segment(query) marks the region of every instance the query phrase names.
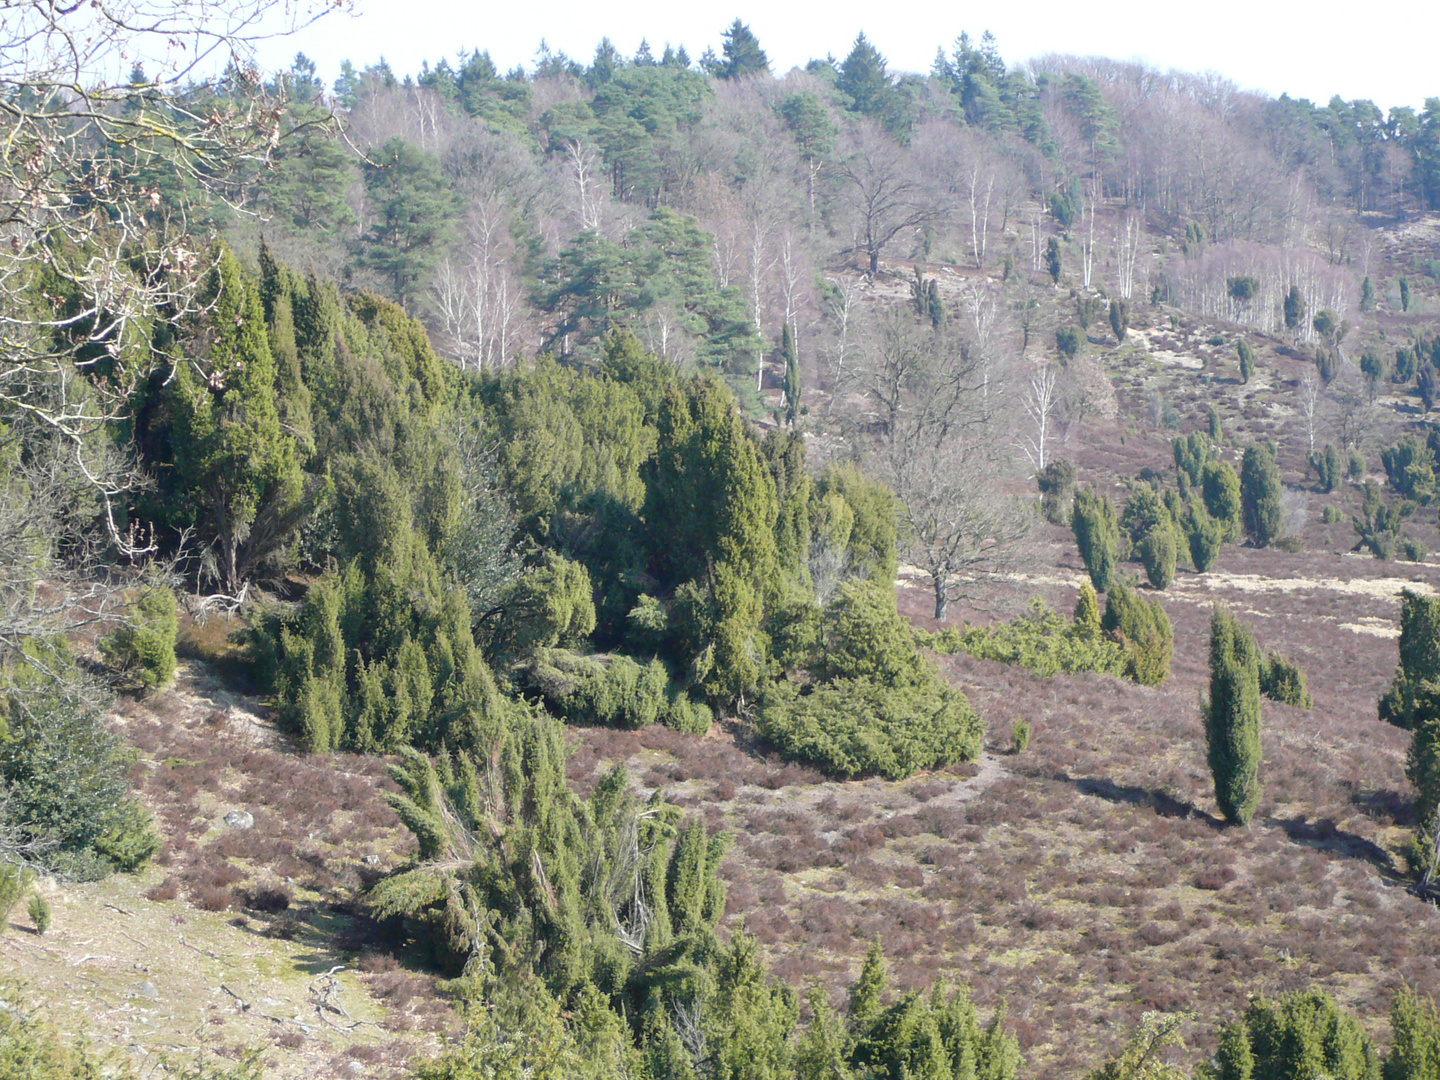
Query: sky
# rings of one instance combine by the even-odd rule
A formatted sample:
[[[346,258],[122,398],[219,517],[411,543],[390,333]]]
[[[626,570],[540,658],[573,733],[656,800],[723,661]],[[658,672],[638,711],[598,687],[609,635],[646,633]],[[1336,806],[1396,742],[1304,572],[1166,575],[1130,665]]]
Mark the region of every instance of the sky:
[[[362,67],[383,55],[401,76],[462,49],[488,49],[500,70],[531,65],[540,40],[585,62],[605,35],[627,56],[646,38],[658,56],[666,43],[685,46],[696,59],[707,45],[719,49],[721,31],[737,16],[750,25],[778,73],[828,53],[843,58],[862,29],[889,60],[892,71],[927,71],[939,47],[966,30],[975,38],[989,28],[1009,64],[1053,52],[1106,56],[1194,72],[1216,72],[1244,88],[1327,101],[1332,95],[1373,100],[1384,109],[1397,105],[1420,107],[1427,96],[1440,96],[1440,66],[1433,61],[1440,34],[1440,0],[1384,0],[1371,4],[1334,0],[1106,0],[1098,5],[1067,0],[1030,0],[991,5],[915,0],[877,5],[873,0],[725,0],[626,0],[620,3],[568,0],[497,3],[492,0],[356,0],[356,14],[334,13],[297,35],[265,44],[259,57],[266,68],[285,66],[297,50],[312,57],[329,83],[345,58]]]

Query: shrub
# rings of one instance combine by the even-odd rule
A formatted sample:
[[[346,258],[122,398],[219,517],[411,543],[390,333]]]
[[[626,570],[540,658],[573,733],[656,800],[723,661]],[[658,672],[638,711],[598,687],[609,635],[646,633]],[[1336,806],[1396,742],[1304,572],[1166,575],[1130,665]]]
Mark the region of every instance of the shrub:
[[[873,774],[899,779],[920,770],[972,759],[980,752],[985,727],[964,696],[945,684],[931,661],[917,653],[914,634],[897,609],[893,588],[887,583],[854,580],[841,586],[839,596],[825,615],[825,662],[820,672],[828,681],[804,690],[785,680],[775,685],[764,695],[758,723],[760,733],[785,756],[842,776]]]
[[[15,863],[0,862],[0,934],[8,925],[8,918],[15,905],[30,887],[34,879],[34,873],[28,868]]]
[[[1322,515],[1322,521],[1326,524],[1332,524],[1337,523],[1343,520],[1343,515],[1339,507],[1332,504],[1328,504],[1323,508]]]
[[[1384,1063],[1383,1080],[1433,1080],[1440,1072],[1440,1014],[1433,999],[1423,999],[1408,987],[1402,987],[1392,1000],[1390,1014],[1392,1047]]]
[[[1202,471],[1202,493],[1206,509],[1210,515],[1222,524],[1227,539],[1238,539],[1242,529],[1243,502],[1240,479],[1233,467],[1226,461],[1212,460],[1207,462]]]
[[[841,679],[819,685],[806,694],[787,681],[774,685],[764,696],[757,726],[762,736],[789,759],[813,765],[835,776],[877,775],[900,780],[922,770],[975,759],[981,750],[985,726],[963,695],[941,683],[937,672],[931,685],[901,689],[869,680]]]
[[[1387,503],[1382,496],[1379,485],[1372,480],[1367,480],[1364,486],[1364,496],[1360,514],[1352,518],[1352,524],[1359,538],[1359,545],[1369,549],[1375,558],[1385,560],[1393,556],[1396,546],[1402,539],[1399,533],[1402,524],[1415,510],[1416,504],[1403,500],[1395,504]]]
[[[270,914],[278,913],[289,909],[292,899],[289,890],[281,886],[279,887],[263,887],[246,892],[244,902],[244,906],[254,911]]]
[[[60,1031],[46,1018],[50,1009],[32,1007],[22,986],[7,982],[0,985],[0,1080],[77,1080],[100,1077],[114,1077],[118,1080],[132,1080],[138,1075],[128,1061],[118,1055],[95,1050],[82,1031]],[[194,1060],[174,1063],[174,1074],[189,1080],[262,1080],[262,1068],[255,1054],[246,1054],[239,1063],[219,1064]]]
[[[1440,869],[1436,864],[1440,857],[1440,786],[1440,710],[1432,693],[1424,703],[1424,715],[1417,717],[1407,758],[1406,775],[1415,791],[1415,814],[1418,825],[1411,843],[1406,851],[1406,858],[1415,876],[1427,879],[1433,884]]]
[[[1172,447],[1177,471],[1184,474],[1192,485],[1200,484],[1204,467],[1213,456],[1213,450],[1208,436],[1202,432],[1193,432],[1183,438],[1178,436],[1173,440]]]
[[[1261,792],[1258,776],[1261,755],[1259,655],[1250,632],[1236,621],[1226,607],[1217,603],[1212,614],[1210,644],[1210,691],[1201,704],[1206,729],[1208,760],[1214,783],[1216,800],[1226,820],[1234,824],[1247,824],[1258,805]]]
[[[175,595],[168,587],[150,586],[141,591],[125,623],[100,640],[99,646],[106,663],[123,676],[133,680],[144,689],[154,689],[169,683],[176,669],[175,648],[178,630]]]
[[[1202,501],[1193,499],[1187,509],[1185,522],[1186,534],[1191,562],[1197,572],[1205,573],[1214,566],[1222,547],[1225,533],[1223,524],[1209,515]]]
[[[44,935],[51,926],[52,912],[50,903],[42,896],[37,893],[33,895],[28,906],[28,915],[38,934]]]
[[[1297,663],[1278,653],[1271,651],[1259,663],[1259,687],[1262,695],[1276,702],[1308,709],[1314,706],[1306,686],[1306,676]]]
[[[541,649],[521,669],[523,683],[539,693],[549,709],[567,722],[599,725],[632,730],[660,722],[673,729],[690,733],[707,732],[713,717],[709,707],[693,701],[682,688],[672,683],[663,664],[655,658],[644,664],[620,654],[579,655],[562,649]]]
[[[1401,543],[1401,548],[1404,558],[1413,562],[1420,562],[1425,560],[1428,554],[1428,547],[1423,541],[1417,538],[1404,538]]]
[[[1074,465],[1062,459],[1053,461],[1037,473],[1037,483],[1041,496],[1042,515],[1053,525],[1070,525],[1070,494],[1076,477]]]
[[[1079,352],[1084,341],[1084,336],[1079,328],[1071,326],[1058,328],[1055,335],[1057,350],[1068,360],[1073,359]]]
[[[1279,998],[1258,997],[1251,1002],[1242,1021],[1248,1037],[1254,1080],[1285,1080],[1323,1075],[1337,1080],[1373,1080],[1379,1074],[1379,1062],[1368,1038],[1356,1018],[1340,1010],[1334,1000],[1318,989],[1287,994]]]
[[[1094,641],[1099,639],[1101,632],[1101,616],[1096,591],[1090,583],[1084,582],[1080,587],[1072,619],[1075,634],[1083,640]]]
[[[669,680],[663,665],[657,659],[643,665],[626,656],[615,655],[591,661],[588,676],[581,679],[579,686],[563,699],[562,710],[566,716],[619,728],[640,728],[655,723],[667,701],[666,692]]]
[[[1119,531],[1113,506],[1103,494],[1089,490],[1076,493],[1072,521],[1072,526],[1080,554],[1095,590],[1107,591],[1115,574],[1116,551],[1119,541]]]
[[[915,686],[926,682],[934,673],[932,667],[916,652],[914,635],[909,625],[899,614],[894,589],[887,582],[851,581],[841,586],[838,596],[824,615],[824,674],[833,679],[873,680],[894,686]]]
[[[26,659],[15,665],[0,688],[0,720],[8,717],[16,737],[0,741],[0,779],[8,789],[7,818],[27,840],[45,839],[51,845],[39,860],[58,876],[92,881],[119,870],[138,870],[160,847],[149,813],[131,795],[127,773],[133,758],[120,739],[105,725],[103,715],[108,700],[100,689],[87,683],[74,666],[74,660],[63,647],[30,642]],[[23,696],[24,723],[14,722]]]
[[[1116,337],[1118,342],[1123,342],[1127,335],[1129,327],[1129,317],[1128,306],[1125,300],[1118,298],[1112,298],[1109,307],[1109,315],[1111,327]]]
[[[201,887],[192,894],[192,901],[203,911],[218,912],[228,910],[234,902],[235,898],[231,890],[221,886],[213,886],[207,885]]]
[[[1358,481],[1368,473],[1368,465],[1361,449],[1356,448],[1351,450],[1348,461],[1346,477],[1353,481]]]
[[[1381,451],[1382,463],[1392,490],[1404,498],[1426,505],[1435,497],[1437,480],[1436,474],[1437,464],[1435,455],[1425,441],[1413,434],[1406,434],[1395,445]]]
[[[1248,383],[1254,371],[1255,355],[1252,347],[1243,338],[1237,341],[1236,346],[1242,383]]]
[[[1315,472],[1322,490],[1327,493],[1332,492],[1342,476],[1343,468],[1339,452],[1333,444],[1326,444],[1322,451],[1312,454],[1309,459],[1310,468]]]
[[[977,658],[1017,664],[1044,676],[1089,671],[1121,676],[1127,672],[1125,650],[1114,641],[1101,635],[1098,603],[1093,589],[1087,584],[1082,587],[1074,622],[1069,624],[1038,598],[1032,600],[1029,612],[1010,622],[958,629],[950,628],[935,634],[916,633],[918,640],[939,652],[963,651]]]
[[[676,685],[672,684],[667,690],[667,701],[660,715],[660,720],[665,726],[681,733],[702,735],[708,732],[713,722],[713,713],[708,705],[694,700]]]
[[[1135,485],[1122,510],[1119,523],[1121,532],[1127,537],[1131,548],[1138,556],[1138,548],[1145,536],[1158,528],[1169,528],[1173,523],[1172,515],[1161,493],[1149,482],[1143,480]]]
[[[1173,529],[1166,526],[1160,526],[1150,530],[1139,542],[1138,551],[1150,583],[1155,589],[1164,590],[1172,584],[1175,576],[1177,552]]]
[[[1424,596],[1407,589],[1402,592],[1401,630],[1398,645],[1399,662],[1390,688],[1380,699],[1378,709],[1380,719],[1406,730],[1414,730],[1417,721],[1430,706],[1431,696],[1427,685],[1440,681],[1440,598]]]
[[[1028,748],[1031,738],[1031,725],[1028,720],[1021,719],[1014,722],[1012,729],[1012,739],[1013,751],[1017,754],[1022,753]]]
[[[1158,599],[1150,602],[1132,587],[1116,584],[1109,593],[1102,628],[1116,638],[1125,650],[1125,676],[1145,685],[1160,685],[1168,676],[1174,649],[1173,630],[1169,619]]]

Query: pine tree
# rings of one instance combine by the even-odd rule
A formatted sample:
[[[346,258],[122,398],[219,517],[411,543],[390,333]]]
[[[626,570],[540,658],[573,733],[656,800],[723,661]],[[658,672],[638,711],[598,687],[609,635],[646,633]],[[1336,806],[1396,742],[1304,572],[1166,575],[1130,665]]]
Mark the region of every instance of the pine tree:
[[[791,134],[806,168],[807,197],[811,215],[815,213],[816,183],[826,160],[833,151],[837,131],[828,111],[818,95],[812,89],[790,93],[780,104],[780,114]]]
[[[1060,240],[1053,236],[1047,239],[1045,258],[1046,268],[1052,279],[1052,284],[1059,285],[1062,270],[1062,260]]]
[[[743,24],[738,17],[722,35],[722,61],[716,73],[719,78],[730,80],[756,74],[768,74],[770,69],[768,58],[748,25]]]
[[[1282,526],[1281,479],[1274,457],[1268,447],[1253,445],[1244,452],[1240,480],[1243,524],[1246,536],[1258,548],[1266,547],[1279,538]]]
[[[1206,728],[1209,764],[1214,782],[1216,799],[1225,818],[1232,824],[1247,824],[1258,806],[1261,793],[1259,774],[1261,751],[1261,725],[1258,651],[1249,630],[1238,623],[1226,607],[1216,604],[1211,621],[1209,697],[1201,699]]]
[[[373,153],[374,163],[367,162],[364,168],[365,187],[372,218],[356,245],[356,264],[382,276],[392,299],[407,307],[422,295],[425,280],[439,256],[442,238],[454,209],[438,158],[395,136]]]
[[[858,34],[851,51],[841,65],[836,87],[849,97],[852,111],[880,119],[888,117],[894,107],[894,90],[886,66],[886,60],[870,42],[863,31]]]

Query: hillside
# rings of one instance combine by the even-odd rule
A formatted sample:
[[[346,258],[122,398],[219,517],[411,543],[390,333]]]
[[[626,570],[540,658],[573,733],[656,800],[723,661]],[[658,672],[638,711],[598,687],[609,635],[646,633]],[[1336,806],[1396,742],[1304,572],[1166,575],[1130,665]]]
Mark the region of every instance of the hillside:
[[[285,72],[256,71],[245,12],[223,2],[154,15],[139,1],[92,46],[128,80],[76,88],[77,11],[37,8],[0,33],[0,214],[0,657],[0,1080],[176,1074],[195,1080],[363,1076],[448,1080],[1435,1080],[1440,1073],[1440,878],[1440,121],[1440,98],[1420,110],[1265,98],[1211,78],[1073,55],[1007,62],[993,37],[956,39],[927,74],[895,73],[862,33],[848,54],[779,73],[738,18],[702,58],[601,44],[588,64],[543,48],[532,68],[502,73],[478,50],[405,72],[352,64],[327,88],[303,55]],[[213,79],[152,49],[193,39],[232,61]]]

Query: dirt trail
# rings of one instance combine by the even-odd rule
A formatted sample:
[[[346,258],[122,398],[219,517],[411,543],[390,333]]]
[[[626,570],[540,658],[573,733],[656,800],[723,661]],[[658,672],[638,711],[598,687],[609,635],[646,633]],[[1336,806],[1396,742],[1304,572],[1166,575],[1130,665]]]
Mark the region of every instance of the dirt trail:
[[[1300,592],[1329,592],[1384,601],[1398,602],[1401,592],[1406,588],[1426,596],[1436,595],[1437,588],[1421,578],[1393,576],[1342,578],[1334,576],[1318,577],[1276,577],[1212,570],[1204,574],[1185,574],[1177,576],[1166,596],[1199,602],[1205,594],[1227,589],[1244,593],[1285,594]],[[984,575],[984,579],[1041,587],[1059,587],[1078,588],[1088,577],[1083,572],[1058,570],[1050,573],[1000,573]],[[901,565],[896,585],[900,587],[923,588],[926,575],[919,567]],[[963,582],[981,580],[979,575],[959,578]],[[1417,569],[1435,569],[1428,564],[1417,564]]]

